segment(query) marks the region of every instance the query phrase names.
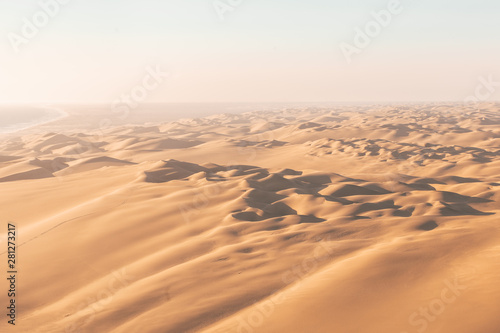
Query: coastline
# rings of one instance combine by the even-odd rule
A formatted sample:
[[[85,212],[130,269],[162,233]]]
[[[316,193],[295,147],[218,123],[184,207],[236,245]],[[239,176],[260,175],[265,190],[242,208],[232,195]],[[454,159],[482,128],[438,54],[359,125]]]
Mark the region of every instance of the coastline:
[[[64,110],[60,108],[48,107],[34,107],[41,109],[45,111],[57,111],[58,115],[47,120],[46,117],[41,118],[41,120],[37,122],[30,122],[20,123],[16,125],[12,125],[11,128],[7,127],[3,130],[0,130],[0,135],[10,135],[18,133],[22,131],[34,128],[39,126],[44,125],[55,122],[68,117],[69,113]]]

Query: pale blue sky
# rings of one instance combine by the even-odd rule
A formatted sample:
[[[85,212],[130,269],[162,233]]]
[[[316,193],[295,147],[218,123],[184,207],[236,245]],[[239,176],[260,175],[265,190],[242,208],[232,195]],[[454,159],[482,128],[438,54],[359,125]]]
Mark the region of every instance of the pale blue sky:
[[[8,33],[22,34],[23,18],[31,19],[40,9],[39,1],[17,0],[0,0],[0,103],[17,102],[111,102],[141,82],[148,66],[167,69],[173,74],[147,96],[147,102],[373,101],[462,100],[474,92],[480,77],[491,75],[500,82],[500,19],[500,1],[400,0],[404,10],[372,40],[371,44],[352,57],[352,63],[348,64],[339,46],[341,42],[352,43],[356,27],[362,27],[372,19],[370,12],[386,9],[389,1],[373,0],[328,1],[324,0],[244,0],[221,20],[213,6],[214,0],[71,0],[33,37],[15,51],[8,39]],[[499,100],[497,90],[488,98]]]

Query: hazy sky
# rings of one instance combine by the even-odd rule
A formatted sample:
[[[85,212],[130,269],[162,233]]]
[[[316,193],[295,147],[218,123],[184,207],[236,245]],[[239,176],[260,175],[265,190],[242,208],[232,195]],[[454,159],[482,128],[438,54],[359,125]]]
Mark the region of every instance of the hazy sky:
[[[369,46],[355,45],[356,28],[377,27],[371,12],[386,10],[391,1],[382,0],[66,0],[54,7],[56,0],[0,0],[0,103],[19,102],[111,102],[133,91],[138,95],[146,81],[147,93],[140,102],[256,102],[335,101],[383,101],[462,100],[480,90],[480,99],[499,100],[500,84],[494,88],[476,88],[484,81],[500,82],[500,0],[400,0],[399,14],[391,14],[389,24],[377,31],[372,29]],[[340,46],[348,44],[358,48],[348,64]],[[156,82],[147,72],[155,68],[172,74]],[[41,3],[54,12],[52,17],[42,12]],[[30,24],[38,25],[34,33]]]

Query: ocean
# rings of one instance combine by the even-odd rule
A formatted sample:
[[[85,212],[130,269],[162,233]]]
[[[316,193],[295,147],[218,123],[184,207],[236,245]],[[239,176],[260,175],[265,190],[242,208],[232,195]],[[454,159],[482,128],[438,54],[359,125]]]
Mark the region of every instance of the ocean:
[[[0,106],[0,134],[11,133],[38,125],[56,120],[66,116],[66,114],[63,110],[38,107],[14,106]]]

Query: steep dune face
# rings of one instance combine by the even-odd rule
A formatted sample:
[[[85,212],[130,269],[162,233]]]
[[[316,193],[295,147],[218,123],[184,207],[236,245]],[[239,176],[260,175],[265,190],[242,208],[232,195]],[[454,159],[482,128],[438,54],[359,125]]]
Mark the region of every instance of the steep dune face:
[[[73,132],[11,136],[0,142],[0,204],[4,218],[18,227],[19,284],[17,332],[212,332],[340,332],[385,332],[404,333],[422,332],[499,333],[500,280],[500,147],[499,106],[495,104],[480,107],[423,105],[291,110],[214,116],[147,127],[134,126],[115,128],[89,136]],[[2,320],[0,331],[12,329]],[[1,250],[0,260],[6,261],[6,253]],[[4,280],[0,288],[8,289]]]

